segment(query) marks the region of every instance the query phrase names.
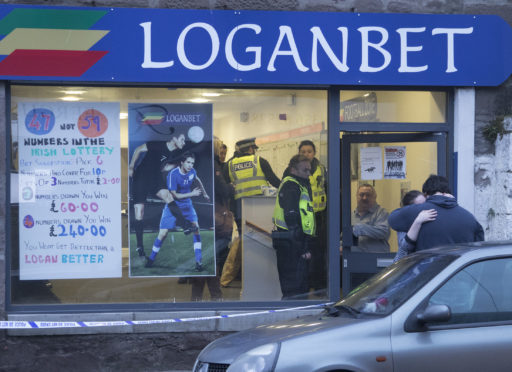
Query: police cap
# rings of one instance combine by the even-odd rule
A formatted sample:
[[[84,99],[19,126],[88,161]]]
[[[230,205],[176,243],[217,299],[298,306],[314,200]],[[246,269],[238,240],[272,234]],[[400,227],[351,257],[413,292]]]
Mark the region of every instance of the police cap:
[[[253,148],[258,149],[258,147],[255,142],[255,138],[251,138],[247,139],[244,139],[237,142],[236,143],[237,148],[242,152],[250,148],[251,147],[255,147]]]

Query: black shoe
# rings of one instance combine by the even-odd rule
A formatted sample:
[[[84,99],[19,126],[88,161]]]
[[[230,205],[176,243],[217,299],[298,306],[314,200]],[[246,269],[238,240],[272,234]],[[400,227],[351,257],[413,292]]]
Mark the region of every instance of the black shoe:
[[[144,248],[142,247],[137,247],[136,250],[139,256],[140,257],[144,257],[145,255]]]
[[[188,235],[190,234],[198,231],[198,227],[194,225],[191,225],[186,228],[183,229],[183,233],[186,235]]]
[[[147,257],[146,260],[146,262],[145,267],[148,268],[153,266],[154,262],[155,261]]]
[[[203,267],[201,263],[197,262],[196,261],[195,271],[201,272],[202,270],[203,272]]]

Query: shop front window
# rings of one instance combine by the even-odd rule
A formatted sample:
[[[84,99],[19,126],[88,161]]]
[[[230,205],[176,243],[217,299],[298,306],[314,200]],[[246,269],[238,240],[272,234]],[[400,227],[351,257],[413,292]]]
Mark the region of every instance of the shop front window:
[[[279,301],[283,298],[317,299],[326,296],[327,258],[325,207],[325,194],[327,163],[327,92],[320,90],[299,90],[38,86],[16,85],[11,87],[11,127],[12,149],[11,184],[10,301],[12,305],[75,304],[103,304],[208,301]],[[317,228],[309,246],[297,248],[312,255],[292,273],[283,271],[273,243],[272,234],[277,191],[290,160],[298,152],[313,159],[314,177],[310,177]],[[301,291],[285,297],[286,276],[299,274],[304,281]],[[255,172],[251,181],[243,183],[248,168]]]
[[[340,122],[347,122],[403,123],[444,123],[446,120],[446,92],[426,91],[376,91],[342,90],[340,93]],[[366,128],[369,131],[379,131],[378,126]]]

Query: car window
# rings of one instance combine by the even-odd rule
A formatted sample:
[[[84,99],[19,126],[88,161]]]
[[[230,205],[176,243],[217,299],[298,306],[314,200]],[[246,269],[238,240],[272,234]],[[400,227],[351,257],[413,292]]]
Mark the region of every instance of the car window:
[[[512,258],[501,258],[478,262],[466,267],[453,276],[429,298],[429,305],[442,304],[450,306],[453,318],[447,323],[451,324],[472,323],[480,323],[493,321],[512,320]]]
[[[449,255],[425,253],[420,253],[413,255],[409,255],[383,270],[373,277],[352,291],[349,296],[336,304],[335,307],[343,306],[351,308],[362,314],[383,315],[391,313],[406,301],[409,297],[415,293],[442,270],[448,266],[457,256],[453,255]]]

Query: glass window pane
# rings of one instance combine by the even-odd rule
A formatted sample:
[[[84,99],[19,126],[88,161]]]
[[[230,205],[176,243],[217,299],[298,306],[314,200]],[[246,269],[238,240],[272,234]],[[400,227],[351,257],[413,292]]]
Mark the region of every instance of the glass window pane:
[[[50,86],[13,86],[11,116],[13,162],[11,172],[11,199],[12,231],[11,254],[12,304],[68,304],[207,301],[213,300],[234,301],[281,300],[281,289],[271,234],[277,188],[291,157],[298,153],[298,144],[308,139],[315,145],[317,161],[327,167],[327,93],[319,90],[294,90],[170,88],[68,87]],[[60,274],[62,255],[75,241],[77,246],[91,247],[99,235],[111,233],[99,221],[89,222],[92,201],[99,204],[100,193],[87,202],[81,195],[97,186],[98,181],[117,188],[121,205],[104,212],[103,217],[120,221],[120,234],[112,238],[112,251],[119,251],[119,274],[108,278],[89,270],[81,274]],[[240,219],[240,232],[233,223],[229,211],[237,212],[234,198],[223,204],[217,177],[231,183],[227,162],[234,154],[237,142],[254,137],[258,156],[266,160],[279,182],[260,188],[259,194],[243,198],[243,211],[234,215]],[[93,109],[105,104],[118,105],[119,127],[117,137],[119,152],[119,177],[100,177],[111,170],[90,161],[97,161],[96,153],[107,135],[98,135],[92,145],[64,144],[64,139],[79,138],[77,121],[58,119],[63,115],[81,107],[77,102]],[[152,189],[142,203],[134,200],[134,172],[157,141],[173,150],[182,133],[186,137],[182,151],[191,150],[195,158],[176,156],[158,170],[158,175],[178,206],[179,212]],[[84,181],[76,174],[77,186],[68,175],[61,180],[70,183],[59,188],[76,196],[69,199],[59,193],[55,195],[40,185],[64,170],[80,172],[81,165],[68,164],[64,167],[40,165],[43,158],[62,159],[65,151],[73,151],[72,161],[78,161],[77,151],[92,151],[81,158],[86,163]],[[27,174],[35,183],[35,206],[41,210],[45,226],[36,218],[35,225],[42,233],[40,241],[28,245],[24,222],[27,214],[20,215],[20,199]],[[314,280],[310,285],[324,297],[327,273],[324,223],[314,250],[319,252],[309,269]],[[28,130],[36,123],[44,124],[45,110],[37,121],[28,120],[28,108],[50,107],[56,118],[52,133],[34,134]],[[185,163],[191,164],[196,173],[190,190],[170,179],[170,172],[191,175]],[[79,127],[94,130],[101,128],[101,116],[92,114]],[[24,260],[29,260],[40,272],[27,280]],[[57,257],[59,264],[53,273],[40,261]],[[137,251],[137,219],[142,220],[142,251]],[[212,112],[210,122],[193,125],[197,118],[208,111]],[[23,142],[29,138],[54,138],[30,147]],[[189,222],[196,222],[200,230],[186,234]],[[161,225],[165,208],[168,217],[176,221]],[[151,175],[141,184],[151,185],[158,178]],[[140,158],[133,162],[135,151],[140,147]],[[222,157],[217,169],[213,167],[218,155]],[[58,242],[66,242],[67,246],[58,251]],[[184,208],[185,199],[191,200],[191,208]],[[44,251],[41,244],[56,243]],[[204,128],[203,132],[189,129],[196,126]],[[315,174],[319,183],[326,179]],[[147,265],[148,258],[153,258],[153,265]],[[325,211],[316,217],[323,219]],[[55,157],[50,149],[58,151]]]
[[[382,122],[437,123],[444,123],[446,120],[446,98],[447,96],[445,92],[425,91],[343,91],[340,92],[340,121],[345,122]],[[378,127],[374,128],[368,128],[368,130],[378,130]]]
[[[512,277],[512,259],[505,258],[484,261],[473,264],[460,271],[451,278],[438,290],[432,296],[429,301],[430,305],[439,304],[449,305],[453,318],[447,323],[451,324],[481,322],[508,320],[512,319],[512,297],[508,288],[509,281]]]
[[[400,207],[400,203],[404,195],[410,190],[421,190],[424,181],[431,174],[437,174],[437,142],[397,142],[395,143],[351,143],[351,185],[352,225],[362,225],[358,227],[353,227],[355,235],[360,235],[357,242],[357,247],[353,247],[352,251],[375,252],[396,252],[398,247],[397,233],[387,226],[387,214]],[[372,188],[375,194],[373,198]],[[357,212],[361,206],[361,211]]]

